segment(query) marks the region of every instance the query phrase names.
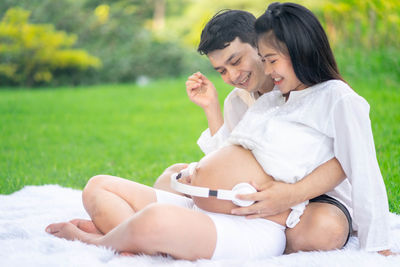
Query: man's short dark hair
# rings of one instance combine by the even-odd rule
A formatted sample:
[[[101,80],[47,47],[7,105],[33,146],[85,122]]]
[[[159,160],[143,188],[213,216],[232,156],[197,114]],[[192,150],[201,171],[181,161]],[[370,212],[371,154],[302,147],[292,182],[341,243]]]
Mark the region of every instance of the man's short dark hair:
[[[238,36],[243,43],[248,43],[254,47],[256,47],[256,33],[254,28],[254,24],[256,19],[251,13],[240,10],[222,10],[213,16],[213,17],[206,25],[201,34],[201,39],[197,51],[201,54],[207,54],[215,50],[222,49],[224,48]]]

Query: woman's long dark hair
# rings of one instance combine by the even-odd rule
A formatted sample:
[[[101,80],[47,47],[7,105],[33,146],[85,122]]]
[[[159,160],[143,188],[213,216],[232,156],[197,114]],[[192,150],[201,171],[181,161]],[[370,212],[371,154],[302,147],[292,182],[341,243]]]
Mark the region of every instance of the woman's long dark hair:
[[[265,13],[258,18],[255,23],[255,27],[258,37],[263,34],[267,34],[269,43],[284,54],[289,54],[296,76],[304,84],[310,86],[332,79],[344,80],[339,73],[336,62],[331,49],[325,32],[315,15],[308,9],[300,5],[292,3],[271,3]]]

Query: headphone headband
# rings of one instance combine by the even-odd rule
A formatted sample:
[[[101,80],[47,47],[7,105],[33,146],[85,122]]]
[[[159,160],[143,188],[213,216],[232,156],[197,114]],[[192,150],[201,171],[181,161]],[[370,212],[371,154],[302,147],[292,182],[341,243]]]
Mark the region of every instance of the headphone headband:
[[[243,207],[252,205],[255,201],[247,200],[243,200],[236,198],[236,195],[241,194],[248,194],[258,192],[255,188],[248,183],[240,183],[234,186],[232,190],[226,190],[222,189],[212,190],[208,188],[204,187],[195,186],[181,183],[178,181],[184,174],[188,174],[184,171],[186,171],[190,174],[192,174],[195,166],[192,162],[188,167],[188,168],[179,173],[175,173],[171,175],[171,187],[178,192],[193,196],[209,198],[207,197],[215,197],[222,200],[228,200],[232,201],[235,205]]]

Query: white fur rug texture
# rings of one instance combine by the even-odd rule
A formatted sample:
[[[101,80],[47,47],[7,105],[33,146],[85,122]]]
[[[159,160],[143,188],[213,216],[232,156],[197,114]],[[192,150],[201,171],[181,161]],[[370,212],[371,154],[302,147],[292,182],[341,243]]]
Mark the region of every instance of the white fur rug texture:
[[[382,267],[393,266],[400,267],[400,256],[393,256],[385,257],[375,253],[369,253],[358,249],[358,242],[357,238],[352,237],[345,249],[327,252],[301,252],[293,254],[267,258],[255,261],[245,260],[241,261],[227,260],[215,261],[207,260],[189,261],[175,260],[170,257],[138,255],[134,256],[121,256],[108,249],[85,244],[78,241],[69,241],[57,238],[46,233],[44,229],[49,223],[67,221],[74,218],[89,218],[83,207],[81,200],[81,191],[68,188],[64,188],[57,185],[48,185],[44,186],[28,186],[10,195],[0,195],[0,267],[17,266],[114,266],[223,266],[320,266],[378,266]],[[400,252],[400,216],[392,213],[390,217],[391,225],[391,247],[393,252]]]

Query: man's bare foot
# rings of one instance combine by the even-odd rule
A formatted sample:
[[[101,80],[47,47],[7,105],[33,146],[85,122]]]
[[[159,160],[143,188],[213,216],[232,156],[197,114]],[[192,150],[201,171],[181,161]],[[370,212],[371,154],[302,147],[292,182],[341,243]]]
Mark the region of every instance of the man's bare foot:
[[[92,220],[78,219],[74,219],[69,222],[73,224],[81,230],[88,233],[99,234],[103,234],[95,225]]]
[[[69,222],[64,222],[62,223],[56,223],[48,225],[45,230],[49,233],[60,238],[63,238],[69,240],[79,240],[85,243],[92,244],[97,244],[97,242],[96,242],[99,238],[104,236],[100,234],[88,233],[81,230],[75,225]]]

